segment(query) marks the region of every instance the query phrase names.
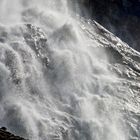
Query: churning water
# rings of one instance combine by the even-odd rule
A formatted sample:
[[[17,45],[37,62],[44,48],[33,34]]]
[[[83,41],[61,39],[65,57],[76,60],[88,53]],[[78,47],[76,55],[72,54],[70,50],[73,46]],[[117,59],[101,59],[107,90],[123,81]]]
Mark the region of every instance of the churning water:
[[[125,126],[121,121],[123,117],[117,108],[114,99],[115,90],[114,85],[117,79],[114,74],[110,73],[106,64],[108,58],[105,53],[95,49],[93,49],[101,44],[96,40],[92,39],[84,30],[88,27],[91,32],[95,35],[94,29],[88,26],[87,27],[80,21],[80,17],[75,15],[68,9],[72,9],[72,2],[64,0],[0,0],[0,72],[0,125],[5,126],[14,133],[29,139],[32,140],[127,140],[127,136],[125,132]],[[45,34],[41,34],[47,37],[47,44],[41,48],[36,49],[32,47],[27,43],[28,37],[23,35],[24,32],[27,32],[26,23],[30,23],[35,26],[35,32],[37,32],[39,27]],[[47,58],[47,64],[45,64],[41,61],[43,57]],[[34,35],[33,39],[35,43],[37,38]]]

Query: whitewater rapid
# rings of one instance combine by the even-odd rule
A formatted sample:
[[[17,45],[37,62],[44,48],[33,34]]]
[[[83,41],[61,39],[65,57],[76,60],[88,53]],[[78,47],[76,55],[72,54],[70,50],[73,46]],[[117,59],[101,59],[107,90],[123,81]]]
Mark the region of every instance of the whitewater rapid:
[[[117,107],[116,102],[113,95],[118,93],[117,92],[114,85],[117,83],[117,79],[116,75],[110,72],[106,64],[109,59],[105,53],[105,52],[94,49],[96,47],[100,46],[100,43],[92,38],[92,34],[96,36],[95,29],[91,27],[78,16],[74,15],[74,13],[70,12],[71,3],[64,0],[0,0],[0,126],[5,126],[12,132],[16,134],[32,140],[128,140],[127,130],[123,121],[123,116]],[[85,32],[86,28],[88,28],[93,33],[90,35]]]

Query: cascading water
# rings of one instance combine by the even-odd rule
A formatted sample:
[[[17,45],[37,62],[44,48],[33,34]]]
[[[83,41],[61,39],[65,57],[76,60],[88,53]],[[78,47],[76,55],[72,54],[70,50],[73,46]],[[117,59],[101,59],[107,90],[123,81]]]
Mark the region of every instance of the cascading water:
[[[93,28],[77,16],[71,16],[70,11],[68,9],[69,6],[66,0],[0,0],[0,67],[0,126],[6,126],[12,132],[16,134],[32,140],[114,140],[128,140],[125,123],[123,121],[123,116],[117,107],[114,95],[117,92],[114,85],[117,81],[117,77],[108,70],[106,63],[108,59],[105,53],[95,49],[100,43],[96,40],[92,39],[92,34],[91,36],[84,31],[88,28],[95,36],[94,28]]]

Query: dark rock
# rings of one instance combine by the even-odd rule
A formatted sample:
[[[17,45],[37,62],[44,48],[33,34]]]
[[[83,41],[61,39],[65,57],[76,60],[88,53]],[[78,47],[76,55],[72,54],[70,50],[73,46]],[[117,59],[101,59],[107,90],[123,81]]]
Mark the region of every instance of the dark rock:
[[[1,127],[0,130],[0,140],[26,140],[24,138],[17,136],[16,136],[13,134],[5,130],[8,130],[4,127]]]
[[[102,1],[96,0],[78,0],[81,5],[85,5],[83,6],[86,7],[86,12],[87,10],[90,14],[90,16],[105,27],[119,37],[124,41],[128,43],[131,47],[139,51],[140,51],[140,46],[139,48],[140,40],[140,1],[138,0],[100,0]]]
[[[2,130],[6,131],[8,129],[5,127],[1,127]]]

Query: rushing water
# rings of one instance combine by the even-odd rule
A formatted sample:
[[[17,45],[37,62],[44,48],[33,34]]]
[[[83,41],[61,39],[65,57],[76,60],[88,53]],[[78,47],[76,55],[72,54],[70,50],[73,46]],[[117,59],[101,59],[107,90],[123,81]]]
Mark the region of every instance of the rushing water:
[[[112,140],[127,140],[127,136],[124,129],[124,126],[121,121],[123,117],[115,105],[113,94],[115,94],[115,90],[111,83],[115,83],[116,80],[115,75],[109,72],[105,62],[107,62],[107,57],[104,52],[94,50],[93,48],[99,46],[98,42],[91,39],[88,35],[84,33],[85,26],[80,21],[79,17],[70,12],[69,7],[72,7],[72,3],[68,2],[65,0],[0,0],[0,34],[1,38],[0,49],[0,126],[6,126],[12,132],[31,140]],[[21,28],[26,23],[30,23],[42,29],[48,41],[45,47],[45,51],[37,55],[32,47],[25,41],[21,31],[24,32],[25,27]],[[41,59],[41,55],[46,55],[49,59],[49,64],[46,68],[39,59]],[[104,62],[100,61],[102,56]]]

